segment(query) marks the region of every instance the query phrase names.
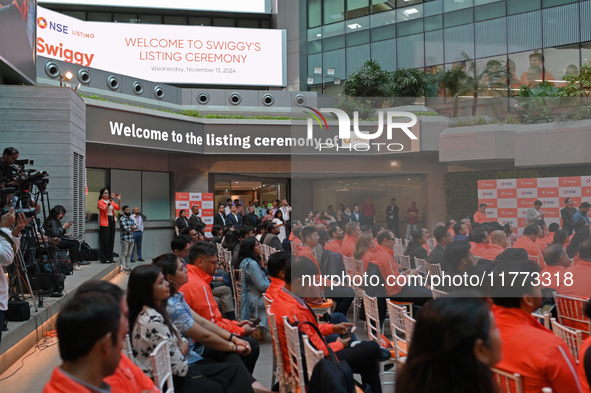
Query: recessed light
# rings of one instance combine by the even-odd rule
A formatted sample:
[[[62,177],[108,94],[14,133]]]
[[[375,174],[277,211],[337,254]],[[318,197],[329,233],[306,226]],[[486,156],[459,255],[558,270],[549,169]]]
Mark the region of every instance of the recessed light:
[[[408,10],[403,11],[408,15],[415,14],[415,13],[419,13],[419,12],[416,8],[412,8]]]
[[[412,179],[408,178],[407,181],[410,181]]]
[[[354,30],[362,27],[363,26],[357,23],[352,23],[354,24],[347,25],[349,29],[350,29]]]

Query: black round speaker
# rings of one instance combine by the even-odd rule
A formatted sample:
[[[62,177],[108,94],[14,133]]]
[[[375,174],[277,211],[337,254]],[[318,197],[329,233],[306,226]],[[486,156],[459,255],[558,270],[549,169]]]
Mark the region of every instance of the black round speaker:
[[[165,92],[164,94],[164,89],[160,86],[155,86],[154,89],[154,95],[157,99],[161,99],[164,98]]]
[[[263,95],[262,100],[263,105],[267,106],[271,106],[274,104],[275,100],[274,96],[272,94],[268,93],[267,93]]]
[[[294,97],[294,101],[295,105],[299,106],[303,106],[305,105],[307,100],[305,96],[303,94],[299,94]]]
[[[107,85],[109,89],[114,90],[118,90],[119,86],[120,85],[119,80],[116,76],[112,75],[108,77],[107,78]]]
[[[59,77],[60,73],[60,70],[58,65],[54,62],[51,61],[46,63],[45,68],[45,73],[51,78],[55,78]]]
[[[197,102],[202,105],[208,104],[210,100],[210,96],[209,93],[205,92],[199,92],[197,96]]]
[[[134,81],[132,85],[132,89],[135,94],[140,95],[143,93],[144,89],[144,88],[141,82],[137,81]]]
[[[230,95],[229,100],[230,104],[234,105],[238,105],[240,104],[242,100],[242,96],[237,92],[235,92]]]
[[[91,79],[91,75],[88,69],[80,69],[77,74],[77,77],[80,83],[85,84],[86,84],[90,83]]]

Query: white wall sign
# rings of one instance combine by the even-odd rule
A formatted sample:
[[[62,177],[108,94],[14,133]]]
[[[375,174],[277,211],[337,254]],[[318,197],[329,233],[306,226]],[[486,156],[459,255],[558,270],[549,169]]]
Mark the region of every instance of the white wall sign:
[[[124,7],[135,8],[179,9],[209,11],[234,12],[257,13],[264,13],[270,11],[265,8],[266,0],[218,0],[214,1],[206,0],[178,0],[174,1],[166,0],[38,0],[39,4],[64,4],[96,6]]]
[[[168,83],[268,86],[285,86],[286,82],[286,31],[280,30],[161,25],[85,22],[38,6],[37,17],[37,55],[151,81]]]

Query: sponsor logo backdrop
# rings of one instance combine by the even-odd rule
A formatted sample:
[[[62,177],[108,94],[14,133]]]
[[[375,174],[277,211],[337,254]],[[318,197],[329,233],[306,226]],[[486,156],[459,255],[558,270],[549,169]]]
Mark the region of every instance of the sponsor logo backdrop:
[[[175,218],[178,218],[180,214],[180,210],[186,210],[188,219],[191,215],[191,210],[192,206],[197,206],[199,209],[199,216],[207,226],[206,227],[206,235],[210,236],[213,225],[213,218],[214,214],[213,203],[213,193],[175,193]]]

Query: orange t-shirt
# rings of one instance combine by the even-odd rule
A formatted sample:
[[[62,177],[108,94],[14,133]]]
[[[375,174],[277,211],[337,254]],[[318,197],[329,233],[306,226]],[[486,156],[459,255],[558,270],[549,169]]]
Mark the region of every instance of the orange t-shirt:
[[[504,250],[501,246],[494,244],[489,244],[489,245],[484,254],[482,255],[481,255],[483,259],[492,260],[494,261],[497,256],[502,253],[505,249]]]
[[[564,282],[565,276],[564,278],[564,273],[566,273],[566,268],[562,266],[551,266],[547,265],[540,273],[540,285],[544,286],[544,287],[556,289],[560,294],[560,285]],[[559,272],[559,279],[554,275]],[[547,272],[549,274],[543,274]]]
[[[345,236],[342,242],[341,252],[343,256],[352,257],[354,252],[356,242],[355,238],[351,236],[345,235]]]
[[[484,258],[484,254],[488,251],[488,244],[482,243],[478,243],[470,242],[472,255],[480,256],[480,257]]]
[[[525,249],[528,255],[533,256],[538,256],[540,263],[540,268],[543,269],[546,267],[542,253],[539,248],[537,244],[532,241],[532,240],[525,236],[521,236],[519,239],[517,239],[513,245],[513,248],[520,248]]]
[[[329,250],[340,254],[341,252],[342,245],[342,241],[340,240],[331,240],[324,246],[325,250]]]
[[[570,273],[572,274],[572,285],[568,286],[563,281],[560,286],[559,293],[563,295],[576,297],[587,298],[591,298],[591,262],[580,259],[578,253],[574,258],[574,265],[566,269],[565,274]]]
[[[583,393],[591,393],[590,385],[585,371],[584,364],[584,357],[586,352],[591,346],[591,338],[587,338],[583,343],[579,351],[579,360],[578,371],[579,379],[581,383]]]
[[[474,215],[473,217],[475,222],[482,223],[487,222],[487,216],[486,212],[484,213],[479,212],[481,211],[477,211]]]
[[[111,393],[143,393],[141,392],[156,390],[153,380],[143,373],[141,369],[137,366],[126,356],[122,354],[121,359],[115,373],[104,379],[104,380],[111,388]]]

